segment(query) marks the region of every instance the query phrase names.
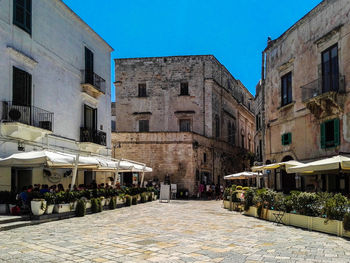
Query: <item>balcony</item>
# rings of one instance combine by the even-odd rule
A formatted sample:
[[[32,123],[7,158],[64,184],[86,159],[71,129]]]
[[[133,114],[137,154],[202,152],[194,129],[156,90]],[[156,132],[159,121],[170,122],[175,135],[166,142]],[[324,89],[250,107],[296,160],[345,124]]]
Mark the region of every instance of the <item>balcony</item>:
[[[99,153],[100,150],[105,148],[106,144],[106,138],[107,136],[105,132],[95,130],[86,128],[85,127],[81,127],[80,132],[80,149],[84,151]]]
[[[53,129],[53,124],[54,114],[45,110],[32,106],[19,105],[13,102],[3,101],[1,109],[1,119],[3,123],[1,129],[2,133],[7,136],[18,138],[26,140],[34,140],[47,134],[52,133]]]
[[[302,101],[310,111],[317,118],[321,118],[332,115],[342,112],[343,108],[343,101],[342,96],[345,92],[345,80],[344,76],[340,75],[334,75],[327,77],[322,77],[311,82],[301,87],[302,91]]]
[[[91,73],[87,71],[82,71],[82,72],[84,79],[83,83],[81,84],[82,86],[82,91],[95,98],[98,98],[100,95],[105,94],[106,90],[106,81],[101,77],[95,73]]]

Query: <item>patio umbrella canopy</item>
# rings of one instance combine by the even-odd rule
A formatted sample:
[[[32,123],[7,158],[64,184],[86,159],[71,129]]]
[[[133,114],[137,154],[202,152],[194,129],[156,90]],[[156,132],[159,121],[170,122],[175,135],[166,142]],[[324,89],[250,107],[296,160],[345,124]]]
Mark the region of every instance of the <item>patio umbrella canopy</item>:
[[[226,180],[235,180],[244,179],[248,179],[250,178],[258,175],[257,173],[249,172],[240,172],[242,173],[231,174],[233,175],[228,175],[223,178]]]
[[[254,172],[258,171],[269,170],[277,169],[283,167],[287,170],[291,167],[298,166],[298,165],[302,165],[303,163],[293,160],[290,161],[277,163],[260,166],[256,166],[251,168]]]
[[[320,160],[312,162],[306,164],[302,164],[297,166],[291,167],[287,169],[287,173],[312,173],[325,171],[338,170],[342,168],[345,169],[350,168],[350,158],[343,156],[339,155],[333,157]]]
[[[20,167],[29,166],[43,166],[59,168],[73,168],[75,165],[75,160],[76,156],[71,154],[64,153],[58,152],[54,152],[45,150],[43,151],[35,151],[19,153],[14,154],[6,158],[0,160],[0,166],[4,167],[5,166],[16,166]],[[99,163],[96,159],[89,157],[80,157],[78,164],[79,168],[90,168],[97,167]]]

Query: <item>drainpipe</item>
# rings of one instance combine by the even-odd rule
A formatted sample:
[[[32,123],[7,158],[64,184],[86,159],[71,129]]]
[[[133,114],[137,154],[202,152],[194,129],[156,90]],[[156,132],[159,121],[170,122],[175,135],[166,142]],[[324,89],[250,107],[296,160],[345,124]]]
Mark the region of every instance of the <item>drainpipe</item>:
[[[206,136],[205,118],[206,111],[205,110],[205,102],[206,104],[205,97],[205,63],[203,60],[203,136]]]

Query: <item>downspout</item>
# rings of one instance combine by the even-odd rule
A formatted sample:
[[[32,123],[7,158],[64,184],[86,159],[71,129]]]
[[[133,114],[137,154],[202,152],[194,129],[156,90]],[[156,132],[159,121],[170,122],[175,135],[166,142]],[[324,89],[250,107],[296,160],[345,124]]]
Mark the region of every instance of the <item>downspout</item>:
[[[206,129],[205,120],[206,122],[205,115],[206,115],[205,106],[206,101],[205,100],[205,80],[206,82],[205,77],[205,61],[203,61],[203,136],[206,136]]]

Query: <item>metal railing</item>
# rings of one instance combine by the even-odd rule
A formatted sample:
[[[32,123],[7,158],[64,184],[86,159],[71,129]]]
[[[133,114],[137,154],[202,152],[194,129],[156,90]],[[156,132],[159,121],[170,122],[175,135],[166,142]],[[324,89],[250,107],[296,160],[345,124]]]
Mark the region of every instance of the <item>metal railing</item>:
[[[16,103],[9,101],[2,101],[2,121],[7,122],[17,122],[44,129],[51,131],[53,131],[53,127],[54,113],[49,112],[40,108],[32,106],[20,105]]]
[[[107,92],[106,91],[106,81],[101,77],[95,73],[84,70],[82,71],[84,79],[84,83],[82,84],[90,84],[103,93]]]
[[[80,141],[83,142],[88,142],[95,143],[101,145],[106,146],[106,138],[107,136],[105,132],[100,131],[92,129],[84,128],[86,127],[81,127],[80,132]]]
[[[322,77],[311,82],[301,87],[302,91],[302,101],[304,102],[328,92],[333,92],[344,93],[345,91],[345,77],[342,75],[332,75],[328,76]]]

